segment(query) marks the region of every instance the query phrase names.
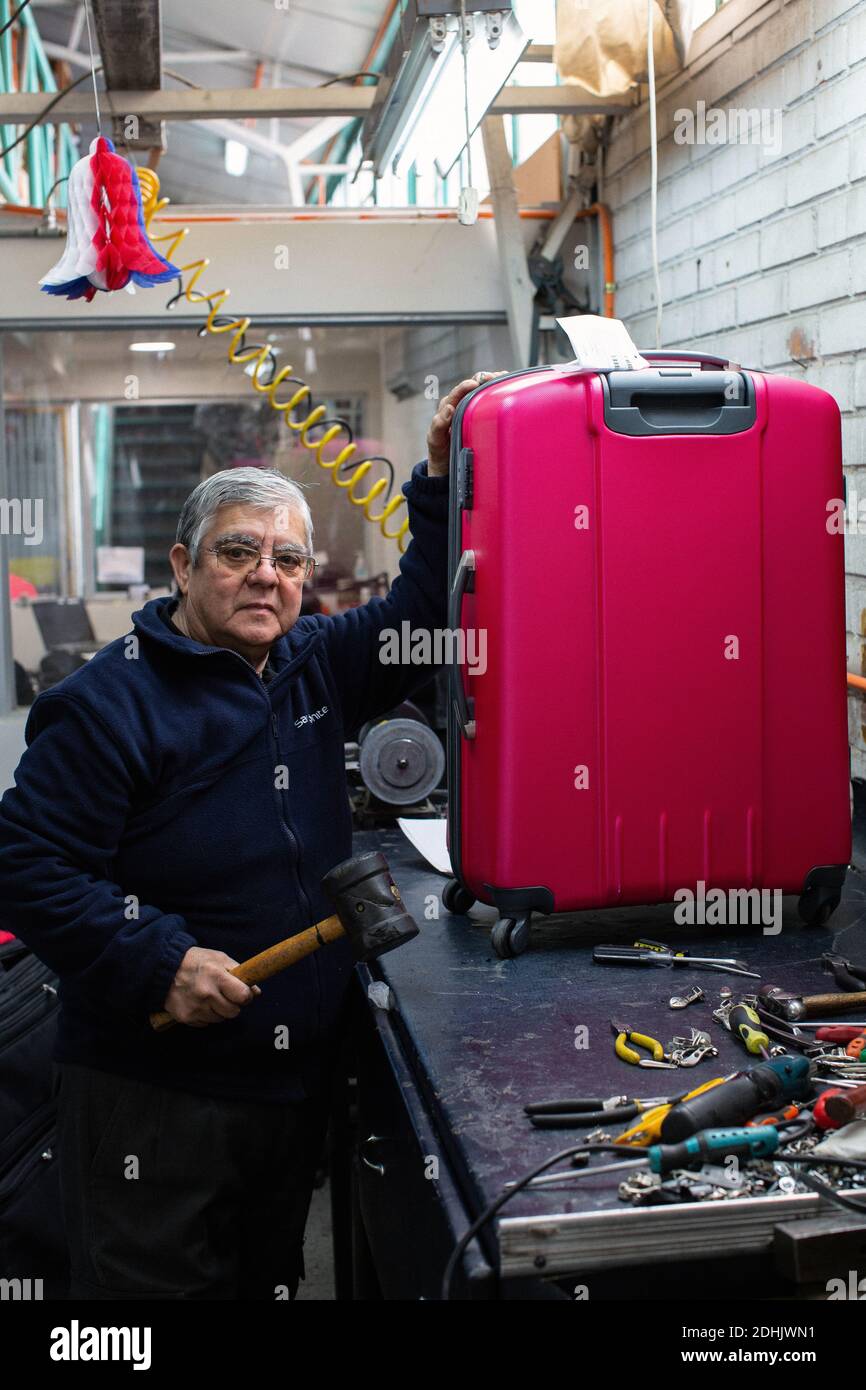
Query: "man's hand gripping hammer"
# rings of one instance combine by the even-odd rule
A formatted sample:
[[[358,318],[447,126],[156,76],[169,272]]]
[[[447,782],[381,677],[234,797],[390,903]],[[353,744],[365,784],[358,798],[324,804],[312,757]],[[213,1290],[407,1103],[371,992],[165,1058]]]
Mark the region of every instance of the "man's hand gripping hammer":
[[[405,908],[384,856],[378,852],[370,852],[341,862],[327,873],[322,881],[336,908],[336,912],[302,932],[279,942],[235,967],[230,973],[249,985],[263,981],[291,966],[328,943],[347,936],[357,961],[368,961],[404,944],[419,934],[419,928]],[[166,1031],[177,1022],[166,1010],[150,1014],[151,1025],[157,1031]]]

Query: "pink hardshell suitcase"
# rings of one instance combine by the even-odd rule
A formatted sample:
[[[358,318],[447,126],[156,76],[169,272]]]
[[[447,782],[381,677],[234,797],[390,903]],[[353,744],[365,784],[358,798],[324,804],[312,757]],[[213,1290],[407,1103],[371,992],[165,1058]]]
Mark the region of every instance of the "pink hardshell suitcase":
[[[448,840],[454,874],[442,897],[448,911],[466,912],[476,898],[499,908],[493,944],[500,956],[516,955],[528,942],[530,914],[671,901],[679,889],[767,889],[799,894],[803,920],[823,922],[839,902],[851,846],[846,690],[843,534],[827,520],[843,489],[838,406],[830,395],[808,384],[692,354],[646,353],[650,370],[598,372],[555,366],[512,373],[483,384],[461,402],[453,421],[449,628],[463,630],[470,662],[449,667]]]

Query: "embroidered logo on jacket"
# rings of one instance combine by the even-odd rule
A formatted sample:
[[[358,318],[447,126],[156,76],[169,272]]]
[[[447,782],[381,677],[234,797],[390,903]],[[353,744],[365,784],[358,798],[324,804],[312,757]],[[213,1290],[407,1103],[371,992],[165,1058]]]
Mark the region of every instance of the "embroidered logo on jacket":
[[[317,721],[329,712],[329,707],[325,705],[319,709],[311,713],[306,713],[294,721],[295,727],[300,728],[307,724],[311,724]]]

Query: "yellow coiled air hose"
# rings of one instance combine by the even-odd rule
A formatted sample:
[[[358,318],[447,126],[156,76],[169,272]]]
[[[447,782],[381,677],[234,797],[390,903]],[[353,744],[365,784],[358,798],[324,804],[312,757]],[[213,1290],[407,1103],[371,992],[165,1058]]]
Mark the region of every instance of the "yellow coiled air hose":
[[[169,203],[169,198],[159,198],[159,178],[148,166],[136,170],[140,182],[145,226],[154,245],[168,244],[161,254],[190,277],[167,304],[170,308],[183,296],[191,305],[207,304],[209,311],[203,332],[233,334],[228,351],[229,362],[239,365],[255,362],[251,379],[255,390],[266,395],[272,408],[282,413],[287,425],[299,434],[301,442],[314,453],[317,463],[328,472],[334,485],[346,490],[349,501],[362,508],[366,519],[378,525],[386,538],[396,540],[402,553],[407,545],[408,518],[404,517],[397,530],[388,530],[388,522],[407,503],[404,495],[390,496],[394,475],[392,463],[382,456],[369,456],[349,465],[358,449],[348,422],[339,418],[328,419],[324,405],[313,406],[310,388],[302,379],[292,375],[291,364],[276,372],[276,362],[270,345],[246,345],[246,335],[252,320],[245,316],[236,320],[218,314],[231,291],[224,289],[203,293],[194,289],[210,262],[207,258],[179,265],[176,252],[190,231],[188,227],[154,237],[150,228],[151,219]],[[362,497],[355,491],[376,463],[384,464],[390,477],[380,477]],[[347,441],[333,458],[326,458],[323,451],[342,433]],[[277,400],[277,390],[284,382],[297,388],[288,400]],[[296,419],[293,411],[306,399],[311,408],[304,419]],[[372,509],[384,491],[385,497],[381,512]],[[319,438],[311,437],[311,431],[324,430]],[[341,477],[348,464],[351,468],[350,476]]]

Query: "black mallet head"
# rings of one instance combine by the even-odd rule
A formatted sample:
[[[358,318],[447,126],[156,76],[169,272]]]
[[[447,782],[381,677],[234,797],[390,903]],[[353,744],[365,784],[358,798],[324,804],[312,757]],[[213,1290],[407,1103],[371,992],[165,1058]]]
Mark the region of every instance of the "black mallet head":
[[[331,898],[357,961],[368,961],[404,944],[419,934],[419,928],[404,906],[399,890],[392,877],[386,860],[380,852],[369,852],[341,862],[325,875],[321,882]]]

